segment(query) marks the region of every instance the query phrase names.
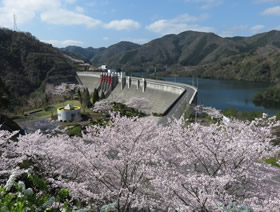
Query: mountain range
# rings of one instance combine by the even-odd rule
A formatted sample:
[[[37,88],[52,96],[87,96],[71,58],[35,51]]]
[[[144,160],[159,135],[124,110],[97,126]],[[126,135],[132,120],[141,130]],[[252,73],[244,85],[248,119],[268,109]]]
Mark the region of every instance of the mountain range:
[[[16,104],[25,102],[27,97],[37,91],[41,91],[41,95],[47,85],[52,84],[56,85],[62,82],[76,82],[75,78],[78,67],[70,58],[65,56],[65,53],[82,59],[96,66],[105,64],[114,69],[121,69],[128,72],[141,71],[154,72],[155,68],[158,74],[167,75],[212,77],[211,78],[280,82],[280,31],[272,31],[255,35],[250,37],[243,37],[223,38],[211,33],[207,33],[188,31],[175,35],[167,35],[161,38],[156,39],[142,45],[129,42],[120,42],[106,48],[84,48],[75,46],[71,46],[61,49],[54,48],[52,45],[41,42],[28,32],[18,32],[6,29],[0,28],[0,76],[3,86],[8,89],[10,102]],[[4,96],[2,94],[0,89],[0,96]]]
[[[95,65],[100,65],[105,64],[114,69],[121,69],[128,72],[141,71],[153,72],[156,66],[156,71],[164,75],[197,76],[227,79],[239,79],[255,81],[271,81],[275,82],[280,80],[280,31],[273,30],[269,32],[259,34],[249,37],[240,37],[224,38],[212,33],[208,33],[189,31],[183,32],[177,35],[171,34],[151,41],[145,44],[141,45],[129,42],[120,42],[107,48],[85,48],[70,46],[60,50],[83,58]]]

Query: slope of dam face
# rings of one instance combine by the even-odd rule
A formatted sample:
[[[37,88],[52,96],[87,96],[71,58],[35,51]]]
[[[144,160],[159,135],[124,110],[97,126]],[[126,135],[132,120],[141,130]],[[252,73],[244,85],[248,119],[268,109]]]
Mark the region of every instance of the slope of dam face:
[[[143,79],[139,78],[132,77],[130,85],[128,85],[128,80],[122,85],[120,78],[117,85],[110,94],[107,99],[114,100],[112,101],[120,102],[124,103],[133,97],[142,97],[148,100],[149,104],[149,109],[144,111],[149,114],[154,113],[163,114],[176,100],[185,90],[177,86],[168,85],[163,82],[152,80],[145,80],[145,86]],[[100,84],[99,74],[93,73],[77,72],[78,77],[84,86],[88,88],[90,92],[93,92],[94,88],[98,88]],[[142,89],[144,85],[146,89]]]
[[[119,83],[115,89],[112,92],[108,98],[108,99],[112,99],[112,100],[124,103],[128,100],[133,97],[138,97],[142,98],[142,97],[148,100],[150,108],[144,112],[150,113],[154,113],[163,114],[168,108],[179,96],[179,94],[177,94],[160,90],[149,88],[147,85],[145,92],[143,92],[141,88],[137,89],[137,86],[133,85],[129,88],[126,85],[122,90],[121,88],[121,84]]]
[[[95,90],[94,89],[99,87],[100,83],[100,79],[97,77],[91,76],[81,75],[77,74],[80,82],[82,82],[83,85],[88,88],[90,93],[91,93]]]

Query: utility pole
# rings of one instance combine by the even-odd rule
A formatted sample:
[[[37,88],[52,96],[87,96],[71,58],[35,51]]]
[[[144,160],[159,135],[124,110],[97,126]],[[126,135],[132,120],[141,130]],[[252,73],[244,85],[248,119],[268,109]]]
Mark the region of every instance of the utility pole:
[[[13,18],[14,31],[17,31],[17,26],[16,19],[16,15],[14,13]]]

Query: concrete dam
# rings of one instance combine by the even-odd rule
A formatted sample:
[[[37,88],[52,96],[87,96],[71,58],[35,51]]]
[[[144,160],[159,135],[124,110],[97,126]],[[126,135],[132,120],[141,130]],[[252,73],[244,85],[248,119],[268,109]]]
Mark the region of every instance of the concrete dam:
[[[81,85],[82,84],[89,89],[90,92],[93,92],[95,88],[99,90],[104,90],[106,98],[118,102],[125,102],[133,97],[143,97],[148,100],[149,104],[149,110],[144,112],[151,114],[159,114],[163,115],[166,119],[169,117],[180,118],[186,106],[196,102],[197,88],[193,86],[187,84],[179,83],[148,79],[136,77],[125,76],[125,73],[112,73],[110,74],[102,72],[77,72],[77,79]]]

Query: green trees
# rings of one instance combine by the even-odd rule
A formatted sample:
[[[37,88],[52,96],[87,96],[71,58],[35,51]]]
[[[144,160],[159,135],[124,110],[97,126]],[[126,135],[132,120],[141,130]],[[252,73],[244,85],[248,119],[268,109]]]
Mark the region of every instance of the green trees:
[[[85,108],[90,108],[93,104],[91,102],[90,94],[88,88],[84,88],[82,92],[79,88],[77,91],[77,95],[79,99],[81,106],[81,107],[85,113]]]
[[[270,87],[263,91],[257,93],[254,97],[253,102],[257,105],[269,106],[273,105],[278,106],[280,105],[280,86],[279,84],[272,87]]]
[[[90,101],[90,94],[88,88],[85,88],[84,91],[84,103],[87,108],[91,107],[92,105]]]
[[[9,99],[12,99],[9,105],[9,109],[14,109],[17,107],[25,106],[27,100],[31,94],[37,91],[43,93],[44,87],[48,84],[58,84],[61,82],[67,82],[72,83],[76,82],[76,66],[60,52],[48,44],[43,43],[38,40],[29,33],[17,32],[1,28],[0,31],[0,38],[1,42],[0,49],[0,75],[6,86],[11,91]],[[7,98],[3,98],[3,93],[1,88],[0,91],[0,105],[4,104],[5,108]],[[0,87],[2,87],[2,82],[0,82]]]
[[[103,90],[100,97],[101,101],[103,99],[105,99],[105,95]]]
[[[77,95],[81,105],[82,105],[82,98],[80,89],[77,89]]]
[[[98,95],[98,90],[96,89],[94,89],[94,91],[92,95],[92,103],[93,105],[98,101],[100,100],[99,93]]]
[[[85,108],[89,108],[93,106],[94,104],[100,100],[105,99],[105,95],[103,91],[101,92],[101,96],[99,96],[99,93],[97,89],[94,89],[94,92],[90,94],[88,88],[84,88],[82,92],[79,88],[77,91],[77,95],[79,99],[81,106],[81,107],[85,112]]]
[[[0,79],[0,108],[4,108],[8,106],[9,102],[10,93],[9,92],[1,78]]]
[[[46,181],[39,177],[30,175],[27,178],[26,173],[18,177],[14,172],[10,177],[5,186],[0,186],[0,211],[48,211],[71,211],[72,207],[70,201],[69,190],[62,188],[55,191],[51,190],[48,185]]]

